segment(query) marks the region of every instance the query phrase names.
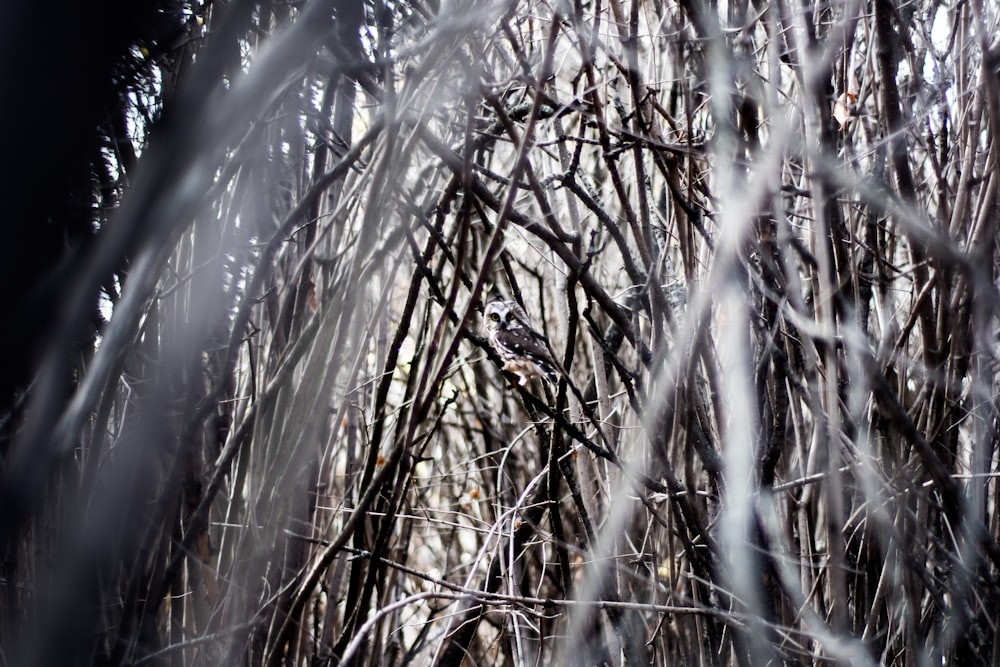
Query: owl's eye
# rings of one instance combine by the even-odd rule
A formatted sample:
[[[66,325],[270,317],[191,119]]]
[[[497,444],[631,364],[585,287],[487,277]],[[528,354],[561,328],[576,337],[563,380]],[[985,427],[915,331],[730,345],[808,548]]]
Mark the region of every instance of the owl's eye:
[[[506,319],[509,322],[514,320],[515,316],[513,312],[508,312]]]
[[[490,315],[490,319],[495,322],[497,322],[501,319],[499,314],[497,313],[493,313]]]

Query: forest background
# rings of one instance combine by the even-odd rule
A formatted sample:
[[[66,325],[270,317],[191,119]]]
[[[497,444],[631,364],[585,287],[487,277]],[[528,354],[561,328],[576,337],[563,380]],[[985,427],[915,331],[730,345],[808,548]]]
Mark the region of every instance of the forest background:
[[[0,23],[0,118],[7,140],[0,278],[6,292],[0,351],[0,665],[853,665],[1000,664],[1000,517],[997,478],[997,266],[1000,100],[1000,8],[986,1],[524,0],[34,2],[17,0]],[[521,302],[562,366],[559,383],[519,386],[487,343],[483,305],[496,297]]]

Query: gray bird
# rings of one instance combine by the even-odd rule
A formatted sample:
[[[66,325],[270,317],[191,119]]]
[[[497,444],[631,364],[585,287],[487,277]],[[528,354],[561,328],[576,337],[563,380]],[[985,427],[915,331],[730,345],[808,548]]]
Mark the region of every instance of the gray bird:
[[[490,342],[504,363],[504,369],[518,376],[520,386],[526,386],[529,380],[535,377],[542,377],[555,384],[558,380],[557,366],[553,361],[546,338],[532,328],[524,311],[515,301],[496,300],[488,304],[484,311]]]

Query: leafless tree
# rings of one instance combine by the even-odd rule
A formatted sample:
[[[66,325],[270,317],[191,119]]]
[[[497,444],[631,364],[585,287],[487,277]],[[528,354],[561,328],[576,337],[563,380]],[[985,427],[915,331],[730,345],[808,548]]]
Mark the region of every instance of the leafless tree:
[[[2,110],[11,139],[10,238],[0,262],[10,290],[12,318],[0,337],[0,665],[532,665],[999,664],[1000,514],[997,479],[997,191],[1000,184],[1000,10],[991,2],[794,2],[420,0],[403,2],[167,0],[83,10],[18,2],[0,75],[17,103]],[[488,344],[481,311],[495,297],[519,301],[551,343],[560,381],[520,384]],[[102,41],[77,61],[89,34]]]

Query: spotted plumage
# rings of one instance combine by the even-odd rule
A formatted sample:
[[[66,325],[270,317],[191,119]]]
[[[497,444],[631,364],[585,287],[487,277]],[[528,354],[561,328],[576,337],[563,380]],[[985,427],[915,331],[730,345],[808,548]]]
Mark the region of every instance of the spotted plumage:
[[[556,366],[551,357],[546,339],[532,328],[524,311],[515,301],[492,301],[487,305],[484,312],[490,341],[493,347],[504,362],[504,369],[518,376],[520,385],[525,386],[533,377],[542,377],[553,384],[559,380]]]

